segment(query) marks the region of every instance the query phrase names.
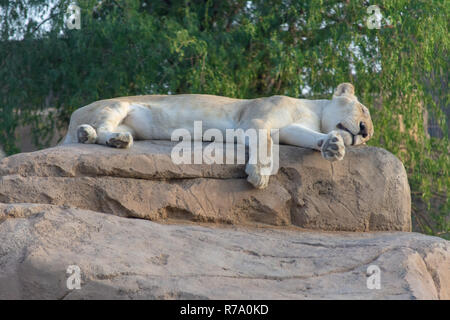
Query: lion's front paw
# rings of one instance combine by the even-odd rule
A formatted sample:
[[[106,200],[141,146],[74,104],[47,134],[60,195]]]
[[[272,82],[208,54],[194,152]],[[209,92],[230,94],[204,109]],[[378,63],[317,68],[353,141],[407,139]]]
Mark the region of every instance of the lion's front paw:
[[[266,175],[261,172],[265,170],[260,165],[247,163],[249,164],[246,165],[245,172],[248,174],[247,181],[251,183],[255,188],[262,189],[267,187],[269,182],[270,175]]]
[[[328,136],[323,143],[321,149],[322,157],[329,161],[334,161],[343,160],[345,153],[345,147],[343,139],[341,135],[337,131],[333,131],[328,134]]]
[[[132,146],[133,142],[133,137],[130,133],[126,132],[124,133],[117,133],[106,142],[107,145],[112,147],[119,148],[129,148]]]

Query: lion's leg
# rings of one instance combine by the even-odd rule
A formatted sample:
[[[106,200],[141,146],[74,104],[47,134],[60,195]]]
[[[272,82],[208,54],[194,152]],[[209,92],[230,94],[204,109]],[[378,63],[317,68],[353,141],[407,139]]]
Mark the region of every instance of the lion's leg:
[[[96,143],[118,148],[129,148],[133,142],[133,131],[129,127],[121,124],[128,114],[129,108],[129,104],[117,102],[102,108],[95,116],[95,118],[91,125],[85,124],[78,126],[77,131],[78,142],[83,143]]]
[[[118,148],[129,148],[133,143],[133,136],[128,127],[122,125],[123,120],[127,117],[129,110],[129,104],[125,103],[116,103],[101,110],[96,123],[98,139],[97,137],[97,143]]]
[[[342,136],[336,131],[332,131],[328,134],[324,134],[313,130],[299,124],[292,124],[281,129],[280,130],[280,143],[313,149],[321,151],[323,157],[330,161],[342,160],[345,154],[345,145]]]
[[[249,148],[249,160],[244,171],[248,174],[247,180],[256,188],[261,189],[267,187],[272,170],[273,160],[273,140],[271,136],[270,124],[268,121],[261,119],[254,119],[243,125],[242,128],[246,133],[246,137],[249,139],[243,141],[242,137],[239,139],[241,143],[245,143]]]

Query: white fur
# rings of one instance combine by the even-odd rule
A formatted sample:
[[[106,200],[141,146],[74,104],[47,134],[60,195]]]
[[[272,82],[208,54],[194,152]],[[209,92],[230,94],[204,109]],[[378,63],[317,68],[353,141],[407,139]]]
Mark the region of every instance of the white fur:
[[[352,84],[340,84],[331,100],[315,100],[297,99],[284,96],[276,96],[247,100],[208,95],[141,96],[127,97],[98,101],[75,111],[72,115],[67,136],[64,143],[98,143],[120,148],[129,148],[134,140],[151,139],[171,140],[172,131],[182,128],[187,129],[195,139],[193,129],[194,122],[201,120],[203,125],[203,132],[209,129],[218,129],[225,136],[225,129],[279,129],[279,143],[320,150],[324,158],[331,161],[340,160],[345,156],[345,146],[353,143],[352,133],[356,144],[365,143],[373,134],[373,127],[368,109],[357,101]],[[262,174],[262,164],[247,164],[246,171],[249,176],[248,181],[258,188],[267,187],[269,176]],[[366,124],[368,134],[364,138],[360,133],[360,121]],[[340,124],[353,133],[338,128]],[[268,144],[272,145],[272,137],[268,136]],[[87,138],[82,140],[78,137],[87,134]]]

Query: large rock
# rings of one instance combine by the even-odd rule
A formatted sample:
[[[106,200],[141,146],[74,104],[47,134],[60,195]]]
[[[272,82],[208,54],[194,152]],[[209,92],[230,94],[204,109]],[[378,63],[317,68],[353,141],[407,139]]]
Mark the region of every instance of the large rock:
[[[97,145],[66,145],[31,153],[18,154],[4,159],[0,163],[0,203],[34,203],[63,205],[113,214],[120,216],[141,218],[157,221],[173,220],[248,225],[264,224],[282,226],[290,225],[323,230],[369,231],[388,230],[411,231],[409,186],[403,165],[394,155],[382,149],[371,147],[357,147],[348,149],[344,160],[332,163],[322,159],[319,152],[290,146],[280,146],[280,172],[272,177],[268,189],[256,190],[245,180],[244,165],[175,165],[170,156],[174,142],[139,141],[130,150],[120,150]]]
[[[0,205],[0,299],[78,299],[82,298],[141,299],[328,299],[450,299],[450,246],[448,241],[415,233],[393,232],[361,233],[309,232],[283,228],[247,228],[239,227],[219,228],[214,226],[168,225],[71,208],[34,204]],[[81,289],[68,290],[67,283],[70,274],[65,273],[70,265],[79,266],[81,273]],[[370,289],[367,285],[369,265],[380,270],[380,289]]]

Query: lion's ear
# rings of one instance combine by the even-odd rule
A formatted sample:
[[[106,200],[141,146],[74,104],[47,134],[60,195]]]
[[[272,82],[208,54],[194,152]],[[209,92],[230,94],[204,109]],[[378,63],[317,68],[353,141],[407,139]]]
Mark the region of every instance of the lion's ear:
[[[354,86],[350,83],[340,83],[335,91],[334,96],[349,95],[354,95]]]

